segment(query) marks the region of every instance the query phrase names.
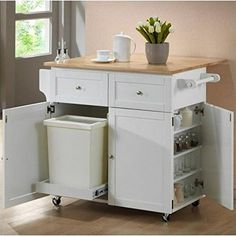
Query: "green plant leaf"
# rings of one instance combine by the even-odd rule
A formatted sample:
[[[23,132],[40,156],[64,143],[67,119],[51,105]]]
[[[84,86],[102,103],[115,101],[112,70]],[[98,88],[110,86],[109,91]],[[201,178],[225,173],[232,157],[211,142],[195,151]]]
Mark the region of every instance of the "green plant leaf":
[[[149,43],[155,44],[156,43],[155,38],[153,34],[154,33],[150,33],[148,32],[148,28],[149,27],[145,26],[143,28],[146,33],[150,39],[151,42]]]
[[[170,26],[171,28],[171,23],[166,22],[162,23],[161,28],[161,32],[157,33],[155,30],[153,33],[149,33],[149,25],[155,27],[154,25],[156,21],[160,22],[160,21],[159,17],[150,17],[146,20],[146,24],[142,26],[136,28],[136,29],[147,41],[148,42],[153,44],[158,43],[164,43],[170,32],[169,33]]]
[[[165,28],[164,33],[163,31],[162,43],[164,43],[169,34],[169,30],[171,26],[171,23],[168,23]]]
[[[152,17],[149,18],[149,23],[153,26],[155,22],[155,19]]]
[[[156,32],[152,33],[154,34],[155,42],[156,43],[158,43],[158,33]]]
[[[140,28],[136,28],[137,31],[150,43],[151,43],[151,41],[149,37],[143,29],[141,26]]]
[[[166,26],[166,22],[164,22],[161,27],[161,31],[159,34],[158,32],[157,43],[162,43],[163,36],[163,32],[165,31]]]

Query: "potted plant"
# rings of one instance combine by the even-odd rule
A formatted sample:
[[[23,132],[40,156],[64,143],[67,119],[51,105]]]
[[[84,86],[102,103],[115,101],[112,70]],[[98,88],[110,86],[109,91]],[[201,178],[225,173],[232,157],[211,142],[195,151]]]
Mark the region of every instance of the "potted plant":
[[[150,65],[151,64],[166,64],[168,58],[169,52],[169,43],[165,41],[170,33],[174,32],[171,23],[165,22],[167,21],[163,22],[157,17],[151,17],[147,19],[145,23],[141,22],[139,22],[137,28],[136,26],[136,30],[147,40],[145,47],[146,57]]]

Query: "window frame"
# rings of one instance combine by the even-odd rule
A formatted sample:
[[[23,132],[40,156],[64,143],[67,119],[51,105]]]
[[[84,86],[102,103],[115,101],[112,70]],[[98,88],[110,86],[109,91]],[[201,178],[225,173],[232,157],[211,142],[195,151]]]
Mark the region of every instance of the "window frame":
[[[16,13],[15,11],[15,33],[16,31],[16,21],[30,20],[45,19],[49,19],[49,52],[25,56],[16,56],[16,48],[15,51],[15,57],[16,61],[18,59],[32,58],[44,56],[51,55],[52,53],[52,28],[53,10],[54,12],[53,6],[53,2],[54,1],[50,0],[50,9],[46,11],[41,11],[29,13]],[[16,2],[15,3],[16,5]]]

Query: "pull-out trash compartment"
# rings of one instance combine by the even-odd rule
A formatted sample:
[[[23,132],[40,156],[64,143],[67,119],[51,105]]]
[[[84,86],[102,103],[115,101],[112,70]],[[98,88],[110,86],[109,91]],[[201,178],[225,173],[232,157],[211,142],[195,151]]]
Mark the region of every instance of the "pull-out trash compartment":
[[[105,119],[86,117],[65,115],[60,117],[49,119],[44,121],[44,125],[47,125],[48,145],[49,173],[49,182],[52,184],[56,184],[73,188],[92,188],[102,184],[107,183],[107,139],[107,120]]]

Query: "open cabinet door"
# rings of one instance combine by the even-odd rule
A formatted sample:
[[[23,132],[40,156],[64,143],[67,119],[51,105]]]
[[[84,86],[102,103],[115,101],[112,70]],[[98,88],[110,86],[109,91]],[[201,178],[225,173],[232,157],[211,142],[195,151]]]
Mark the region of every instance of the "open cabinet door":
[[[233,129],[234,125],[233,112],[209,104],[205,104],[204,110],[203,121],[203,131],[202,136],[203,144],[202,161],[203,173],[204,189],[207,196],[215,200],[220,204],[227,208],[233,210],[234,206],[234,190],[233,181],[234,177],[233,166]]]
[[[35,199],[43,195],[35,194],[35,182],[42,181],[48,178],[47,144],[46,129],[43,124],[43,120],[49,118],[49,114],[47,114],[47,107],[50,103],[44,102],[36,104],[7,109],[3,111],[3,161],[4,189],[3,193],[4,203],[4,207],[9,207]]]

